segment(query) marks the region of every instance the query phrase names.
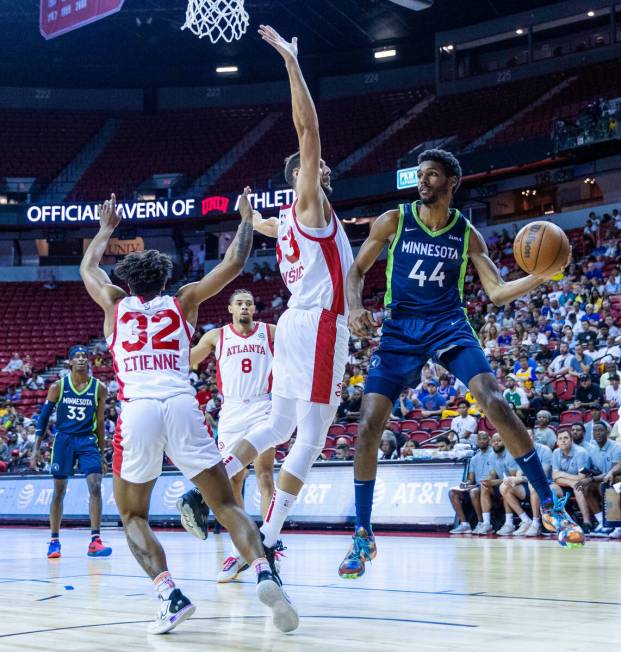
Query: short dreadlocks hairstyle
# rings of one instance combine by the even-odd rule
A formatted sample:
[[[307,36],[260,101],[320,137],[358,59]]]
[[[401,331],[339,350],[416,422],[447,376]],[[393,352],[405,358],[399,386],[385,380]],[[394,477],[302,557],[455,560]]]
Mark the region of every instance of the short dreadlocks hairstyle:
[[[284,173],[285,179],[288,185],[293,188],[295,184],[294,183],[294,179],[293,172],[295,168],[300,168],[301,162],[300,155],[300,151],[297,151],[286,158],[284,162],[285,164]]]
[[[127,255],[115,266],[114,271],[117,276],[128,284],[131,292],[140,295],[149,295],[158,294],[164,287],[172,272],[173,266],[171,257],[156,250],[148,250],[141,252],[134,252]]]
[[[241,288],[237,288],[230,296],[229,300],[229,304],[230,306],[233,302],[236,296],[240,294],[247,294],[253,297],[253,301],[254,301],[254,297],[252,292],[246,289]]]
[[[455,193],[461,184],[462,170],[459,162],[453,154],[445,150],[439,149],[430,149],[422,152],[418,157],[418,163],[419,165],[426,161],[433,161],[441,164],[447,177],[457,177],[458,179],[457,185],[453,188],[453,193]]]

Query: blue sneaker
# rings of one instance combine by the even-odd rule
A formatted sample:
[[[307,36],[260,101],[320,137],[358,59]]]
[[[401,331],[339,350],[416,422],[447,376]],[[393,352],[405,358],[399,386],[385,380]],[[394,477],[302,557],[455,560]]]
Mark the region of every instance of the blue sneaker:
[[[364,574],[366,561],[372,561],[377,555],[377,549],[373,534],[368,532],[364,527],[360,527],[354,532],[352,544],[348,553],[340,565],[338,571],[340,576],[346,579],[356,579]]]
[[[61,558],[61,545],[60,540],[54,539],[49,542],[49,545],[47,555],[48,559]]]
[[[559,498],[555,495],[553,497],[553,502],[547,502],[542,505],[541,509],[542,523],[546,529],[557,534],[559,544],[564,547],[573,548],[583,547],[585,540],[585,536],[582,529],[571,517],[566,511],[565,506],[570,495],[566,493],[563,497]]]

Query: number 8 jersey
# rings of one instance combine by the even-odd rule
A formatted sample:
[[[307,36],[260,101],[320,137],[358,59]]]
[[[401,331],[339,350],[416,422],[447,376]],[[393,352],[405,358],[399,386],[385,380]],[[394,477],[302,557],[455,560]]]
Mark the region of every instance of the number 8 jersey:
[[[119,388],[118,398],[122,400],[147,398],[163,400],[181,394],[195,395],[195,391],[190,382],[190,346],[194,328],[187,322],[176,297],[158,296],[147,302],[136,296],[130,296],[121,300],[116,306],[113,333],[107,339]]]
[[[389,249],[386,269],[387,285],[385,296],[385,306],[391,309],[391,318],[421,318],[459,316],[463,317],[463,297],[464,281],[468,258],[468,248],[470,232],[470,223],[457,209],[452,209],[447,226],[435,232],[430,231],[418,216],[419,202],[400,205],[400,215],[396,235]]]

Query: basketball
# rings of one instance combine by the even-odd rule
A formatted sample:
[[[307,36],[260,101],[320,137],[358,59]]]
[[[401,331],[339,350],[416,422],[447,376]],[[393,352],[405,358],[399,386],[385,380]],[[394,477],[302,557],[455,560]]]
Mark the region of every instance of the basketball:
[[[554,223],[542,221],[536,221],[528,224],[519,231],[515,238],[513,249],[515,259],[521,269],[530,274],[539,275],[560,269],[569,256],[570,248],[569,240],[562,229]]]

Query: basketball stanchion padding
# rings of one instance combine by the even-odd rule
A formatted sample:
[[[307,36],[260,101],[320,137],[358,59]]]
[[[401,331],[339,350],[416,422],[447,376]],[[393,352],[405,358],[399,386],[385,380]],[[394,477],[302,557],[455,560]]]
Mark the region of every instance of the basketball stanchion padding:
[[[200,38],[207,36],[214,44],[221,39],[228,43],[241,38],[245,33],[249,24],[249,16],[244,7],[244,0],[189,0],[186,12],[186,20],[181,29],[188,29]]]

